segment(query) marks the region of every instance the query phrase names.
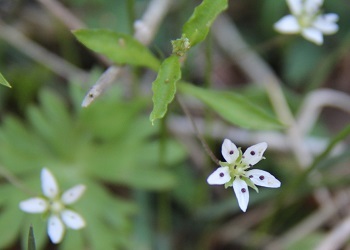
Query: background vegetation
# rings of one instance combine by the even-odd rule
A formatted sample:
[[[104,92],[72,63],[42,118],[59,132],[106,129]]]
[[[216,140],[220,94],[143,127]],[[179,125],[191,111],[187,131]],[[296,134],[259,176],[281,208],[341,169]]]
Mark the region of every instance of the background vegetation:
[[[100,33],[84,38],[84,31],[71,31],[79,29],[106,29],[128,36],[114,39],[122,47],[134,33],[134,20],[139,19],[146,21],[151,17],[143,16],[154,2],[159,5],[161,1],[131,0],[36,0],[2,0],[0,4],[0,71],[13,88],[0,87],[0,249],[26,249],[29,227],[32,223],[38,249],[216,249],[350,249],[349,235],[350,175],[348,136],[349,132],[350,90],[349,60],[350,34],[350,6],[347,0],[326,0],[323,7],[326,13],[338,13],[340,30],[334,35],[325,37],[324,46],[317,46],[298,36],[278,35],[272,25],[288,12],[286,2],[281,0],[246,0],[228,1],[228,8],[216,18],[214,11],[221,12],[220,7],[208,10],[212,16],[203,16],[201,20],[216,20],[206,37],[190,37],[190,41],[196,41],[180,60],[179,66],[174,66],[171,40],[180,39],[184,31],[193,34],[194,23],[185,24],[201,1],[167,1],[158,25],[154,26],[154,38],[141,43],[148,44],[149,51],[139,44],[135,45],[123,55],[108,54],[110,42]],[[280,189],[260,189],[259,194],[251,190],[250,202],[246,214],[240,211],[233,191],[219,186],[209,186],[205,180],[216,167],[198,138],[205,139],[214,155],[221,160],[221,142],[227,137],[243,149],[262,140],[267,142],[266,160],[260,162],[258,168],[268,171],[282,182]],[[44,166],[52,171],[63,190],[82,182],[88,190],[74,207],[87,220],[87,227],[79,231],[68,230],[61,245],[54,246],[48,240],[45,220],[39,215],[24,214],[17,206],[20,201],[40,192],[40,171]],[[121,69],[108,87],[104,86],[104,93],[87,105],[85,96],[106,69],[113,64]],[[160,86],[160,92],[151,87],[169,80],[169,87]],[[86,43],[97,40],[97,53]],[[158,66],[166,60],[169,66]]]

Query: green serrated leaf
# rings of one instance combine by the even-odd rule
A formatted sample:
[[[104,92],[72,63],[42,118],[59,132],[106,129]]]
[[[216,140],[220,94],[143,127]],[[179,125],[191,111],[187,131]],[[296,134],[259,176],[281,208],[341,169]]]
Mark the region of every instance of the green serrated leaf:
[[[96,29],[92,30],[86,29],[81,29],[72,32],[80,42],[90,49],[98,53],[101,53],[114,62],[118,64],[128,64],[138,66],[143,66],[148,67],[156,71],[158,70],[160,63],[159,61],[145,46],[129,35],[118,33],[108,30]]]
[[[0,84],[4,85],[11,88],[11,86],[0,72]]]
[[[31,225],[29,230],[28,239],[28,250],[36,250],[35,239],[34,235],[33,226]]]
[[[244,128],[251,129],[265,130],[270,129],[279,129],[283,128],[282,124],[275,118],[253,103],[247,100],[242,96],[231,92],[225,91],[221,91],[209,90],[197,87],[187,83],[178,83],[179,89],[184,93],[192,95],[199,99],[219,114],[223,118],[231,123]]]
[[[188,38],[192,47],[204,40],[207,35],[212,24],[218,15],[227,8],[228,4],[228,0],[215,0],[217,1],[209,0],[205,0],[197,7],[196,7],[192,15],[186,23],[184,24],[183,31],[184,36]]]
[[[181,78],[181,71],[179,59],[177,56],[174,55],[167,58],[162,64],[159,70],[158,76],[152,85],[153,95],[152,99],[154,104],[152,112],[150,116],[150,119],[153,125],[156,119],[161,119],[166,114],[168,105],[173,99],[175,95],[176,91],[176,85],[177,81]]]

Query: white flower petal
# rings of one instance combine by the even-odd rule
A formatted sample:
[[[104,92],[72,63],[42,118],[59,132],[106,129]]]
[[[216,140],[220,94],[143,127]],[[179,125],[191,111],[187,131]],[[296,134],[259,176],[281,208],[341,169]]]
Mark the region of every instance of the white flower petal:
[[[59,191],[57,183],[53,175],[48,169],[44,168],[43,168],[41,172],[41,176],[42,190],[44,195],[49,198],[54,198],[58,195]]]
[[[71,210],[65,209],[67,210],[62,211],[61,213],[61,217],[66,226],[72,229],[77,230],[82,228],[86,225],[85,221],[81,215]]]
[[[333,13],[330,13],[322,15],[328,22],[337,22],[339,18],[339,16],[337,14]]]
[[[86,187],[87,186],[79,184],[81,185],[77,185],[69,189],[63,193],[61,199],[64,204],[67,205],[71,204],[78,200],[82,195],[86,189]]]
[[[19,206],[22,211],[30,213],[41,213],[45,212],[48,208],[48,204],[46,200],[42,198],[38,197],[34,197],[36,198],[31,198],[20,202]]]
[[[281,186],[281,182],[274,177],[274,176],[267,172],[262,170],[257,169],[253,169],[246,172],[246,176],[250,178],[250,179],[255,185],[267,187],[272,188],[278,188]]]
[[[303,0],[287,0],[287,3],[292,14],[295,15],[300,15],[302,11],[303,6],[302,3]]]
[[[337,17],[333,16],[335,15],[338,16],[335,14],[328,14],[326,15],[322,15],[318,16],[314,22],[313,21],[313,26],[318,29],[323,33],[327,35],[330,35],[336,33],[338,30],[338,25],[333,20],[336,18],[337,21]]]
[[[239,206],[243,212],[245,212],[247,208],[249,200],[249,192],[248,187],[245,181],[241,180],[239,177],[235,177],[237,178],[233,181],[233,188],[238,201]]]
[[[55,215],[51,215],[48,220],[48,234],[52,242],[56,244],[61,242],[64,234],[65,229],[63,223],[59,217]]]
[[[323,0],[306,0],[304,4],[304,9],[306,14],[311,15],[313,15],[320,11],[320,7],[323,3]]]
[[[321,31],[315,28],[311,27],[310,27],[302,30],[302,33],[301,33],[304,38],[316,44],[317,45],[321,45],[323,42],[323,36]]]
[[[289,15],[282,17],[279,21],[274,24],[274,26],[275,30],[281,33],[291,34],[295,34],[300,32],[300,26],[297,19],[292,15]]]
[[[254,165],[262,159],[263,155],[263,154],[267,148],[267,144],[266,142],[262,142],[254,145],[246,149],[245,153],[243,155],[242,160],[245,164],[250,165]]]
[[[225,139],[222,145],[222,154],[227,163],[231,163],[235,162],[239,155],[238,149],[237,148],[235,144],[228,139]]]
[[[229,171],[229,167],[220,167],[212,173],[207,179],[208,184],[213,185],[221,185],[226,183],[231,180],[231,177]]]

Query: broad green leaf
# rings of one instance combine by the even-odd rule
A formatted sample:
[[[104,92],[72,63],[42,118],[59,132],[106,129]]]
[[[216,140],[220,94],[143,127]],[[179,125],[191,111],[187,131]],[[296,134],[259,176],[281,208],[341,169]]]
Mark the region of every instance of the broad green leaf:
[[[11,86],[3,76],[0,72],[0,84],[4,85],[11,88]]]
[[[284,126],[275,118],[270,115],[258,106],[255,105],[242,96],[234,93],[225,91],[221,91],[209,90],[197,87],[187,83],[182,83],[178,85],[180,90],[184,93],[192,95],[199,99],[215,111],[222,117],[231,123],[244,128],[251,129],[263,130],[270,129],[280,129]]]
[[[143,66],[148,67],[156,71],[158,70],[160,63],[158,59],[143,45],[131,36],[124,34],[118,33],[108,30],[96,29],[94,30],[84,29],[73,31],[73,33],[77,39],[82,43],[88,48],[98,53],[101,53],[114,62],[118,64],[129,64],[137,66]]]
[[[204,0],[199,6],[195,8],[194,12],[187,22],[184,24],[183,31],[184,36],[188,38],[192,47],[204,40],[207,35],[212,24],[218,15],[227,8],[228,5],[227,0]]]
[[[153,125],[156,119],[161,119],[166,114],[168,105],[173,99],[175,95],[176,91],[176,85],[177,81],[181,78],[181,71],[179,59],[176,55],[173,55],[164,60],[159,70],[158,76],[152,85],[153,95],[152,99],[154,104],[152,112],[150,116],[150,119]]]
[[[31,225],[29,230],[28,239],[28,250],[36,250],[35,239],[33,228],[33,226]]]

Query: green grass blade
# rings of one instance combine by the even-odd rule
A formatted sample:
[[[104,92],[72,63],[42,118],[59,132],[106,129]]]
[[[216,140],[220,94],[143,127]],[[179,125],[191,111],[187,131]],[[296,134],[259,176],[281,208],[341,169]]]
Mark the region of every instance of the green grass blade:
[[[4,85],[11,88],[11,86],[1,73],[0,74],[0,84]]]
[[[31,225],[29,230],[28,241],[28,250],[36,250],[35,239],[34,235],[33,226]]]

